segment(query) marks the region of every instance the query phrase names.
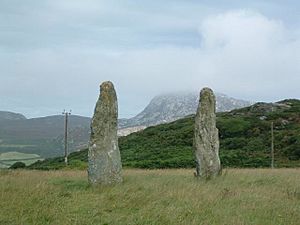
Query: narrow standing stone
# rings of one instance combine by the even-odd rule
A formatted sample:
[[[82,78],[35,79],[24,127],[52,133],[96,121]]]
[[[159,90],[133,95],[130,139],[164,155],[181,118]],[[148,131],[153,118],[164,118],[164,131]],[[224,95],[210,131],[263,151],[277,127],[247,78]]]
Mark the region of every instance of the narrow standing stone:
[[[112,83],[108,81],[101,84],[100,89],[100,96],[97,102],[91,124],[91,133],[88,152],[88,179],[91,184],[113,184],[122,182],[121,170],[122,170],[121,158],[118,143],[117,131],[118,107],[116,92]]]
[[[195,119],[195,124],[194,141],[196,164],[196,176],[207,179],[213,178],[220,174],[221,170],[221,166],[219,156],[219,143],[218,130],[216,127],[216,113],[215,115],[216,107],[216,103],[215,96],[212,90],[208,88],[201,89],[200,96],[199,105],[197,111]]]

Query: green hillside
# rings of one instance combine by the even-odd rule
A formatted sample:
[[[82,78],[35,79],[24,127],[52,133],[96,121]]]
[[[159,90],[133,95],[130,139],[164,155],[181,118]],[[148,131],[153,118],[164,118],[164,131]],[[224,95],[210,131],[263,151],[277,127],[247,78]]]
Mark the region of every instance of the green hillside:
[[[64,117],[61,115],[50,116],[30,119],[22,118],[21,116],[17,117],[19,114],[6,112],[5,114],[0,112],[0,153],[11,152],[19,152],[28,154],[37,154],[44,158],[54,157],[62,154],[64,146],[63,144],[64,132]],[[81,116],[71,115],[69,118],[69,150],[74,151],[81,148],[86,145],[89,134],[90,118]]]
[[[300,166],[300,100],[285,100],[274,104],[262,103],[258,103],[252,106],[237,110],[217,114],[217,127],[219,128],[220,142],[220,156],[223,167],[268,167],[270,164],[270,145],[271,141],[270,128],[271,122],[274,122],[275,150],[275,166],[280,167],[287,167]],[[193,150],[193,138],[194,118],[191,116],[171,123],[150,127],[144,130],[119,139],[120,149],[122,157],[122,162],[125,167],[146,168],[183,168],[194,167]],[[33,164],[30,168],[43,169],[56,169],[64,167],[63,158],[54,158]],[[85,168],[87,159],[87,149],[70,154],[70,167],[78,167]]]
[[[0,169],[4,168],[8,168],[12,165],[17,162],[23,162],[24,164],[29,165],[39,160],[43,160],[42,159],[39,155],[35,154],[28,154],[17,152],[8,152],[6,153],[0,153]]]

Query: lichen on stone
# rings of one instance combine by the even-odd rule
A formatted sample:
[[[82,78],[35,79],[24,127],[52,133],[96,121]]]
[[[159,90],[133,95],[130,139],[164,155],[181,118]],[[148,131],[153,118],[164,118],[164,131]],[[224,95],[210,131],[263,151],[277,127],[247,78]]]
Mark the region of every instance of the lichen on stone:
[[[200,95],[199,104],[195,118],[194,144],[194,151],[196,162],[196,176],[201,178],[210,179],[215,177],[220,174],[221,170],[221,165],[219,155],[219,141],[218,130],[216,126],[216,101],[215,96],[212,90],[208,88],[201,89]]]
[[[122,175],[121,173],[122,169],[121,158],[118,144],[117,129],[118,109],[117,96],[113,84],[108,81],[101,84],[100,89],[100,95],[96,105],[91,124],[91,134],[89,143],[88,158],[88,179],[91,184],[114,184],[122,182]]]

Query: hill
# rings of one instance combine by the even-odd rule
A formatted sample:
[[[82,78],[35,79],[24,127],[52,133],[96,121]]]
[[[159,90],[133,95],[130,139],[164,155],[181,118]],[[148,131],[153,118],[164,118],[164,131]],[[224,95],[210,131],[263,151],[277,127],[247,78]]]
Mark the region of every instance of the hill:
[[[24,115],[17,113],[10,112],[6,111],[0,111],[0,122],[7,121],[23,120],[27,119],[26,118]]]
[[[134,117],[129,119],[119,119],[119,127],[122,128],[127,127],[142,126],[146,126],[155,125],[163,123],[171,122],[184,117],[191,114],[195,114],[198,106],[199,100],[199,92],[179,92],[175,93],[171,93],[157,96],[153,98],[143,111]],[[223,94],[216,93],[216,110],[219,112],[223,112],[244,107],[251,105],[251,102],[237,99],[229,97]]]
[[[300,100],[285,100],[277,103],[258,103],[248,107],[227,112],[217,113],[217,127],[219,128],[220,142],[220,155],[223,167],[270,167],[270,124],[274,121],[275,151],[275,166],[280,167],[285,167],[300,166]],[[194,118],[192,114],[191,116],[166,124],[157,125],[119,139],[122,162],[125,167],[148,168],[182,168],[194,167],[193,152],[193,140]],[[41,169],[55,169],[64,167],[63,158],[54,158],[33,164],[30,168]],[[70,154],[70,167],[85,168],[87,160],[87,150]]]
[[[44,158],[59,156],[63,154],[64,150],[64,117],[61,115],[50,116],[38,118],[26,119],[24,115],[10,112],[0,112],[0,153],[15,151],[23,153],[31,153],[40,155]],[[165,123],[185,116],[194,112],[198,103],[198,93],[179,93],[155,97],[146,108],[146,109],[135,117],[130,119],[119,119],[119,135],[127,135],[132,132],[143,129],[147,126],[154,124]],[[90,127],[90,118],[86,117],[71,115],[69,119],[69,151],[73,152],[86,147],[89,139]],[[223,95],[218,96],[219,101],[218,106],[221,111],[239,107],[250,103],[240,100],[236,100]]]
[[[39,160],[43,160],[39,155],[33,154],[28,154],[16,152],[6,152],[8,153],[4,153],[0,154],[0,169],[4,168],[8,168],[12,165],[17,162],[22,162],[26,164],[27,165],[29,165]]]
[[[52,157],[62,155],[63,150],[64,118],[62,115],[57,116],[51,116],[29,119],[24,118],[22,119],[13,119],[0,121],[0,153],[15,151],[23,153],[28,153],[41,155],[43,157]],[[70,133],[69,138],[69,146],[70,150],[74,150],[79,149],[86,145],[89,135],[89,130],[90,118],[81,116],[71,115],[69,119],[69,129]]]

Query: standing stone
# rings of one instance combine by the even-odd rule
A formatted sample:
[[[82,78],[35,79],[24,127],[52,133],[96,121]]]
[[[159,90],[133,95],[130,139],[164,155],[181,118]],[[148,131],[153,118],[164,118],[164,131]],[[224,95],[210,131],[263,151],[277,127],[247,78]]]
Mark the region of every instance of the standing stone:
[[[215,177],[220,174],[221,170],[221,166],[219,156],[219,143],[218,130],[216,127],[216,113],[215,115],[216,107],[216,103],[215,96],[212,90],[208,88],[201,89],[200,96],[199,105],[197,111],[195,119],[195,124],[194,141],[196,164],[196,176],[202,178],[209,179]]]
[[[122,182],[121,170],[122,170],[120,151],[119,151],[117,134],[118,106],[116,93],[113,84],[108,81],[101,84],[100,89],[100,96],[97,102],[91,124],[91,133],[88,152],[88,179],[91,184],[114,184]]]

